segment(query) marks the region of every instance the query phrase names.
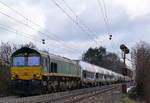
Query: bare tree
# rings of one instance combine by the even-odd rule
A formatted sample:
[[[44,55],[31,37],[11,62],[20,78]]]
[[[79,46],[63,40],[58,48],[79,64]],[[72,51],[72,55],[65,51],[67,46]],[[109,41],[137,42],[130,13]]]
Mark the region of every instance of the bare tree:
[[[0,47],[0,95],[4,95],[8,94],[7,89],[8,91],[7,86],[8,86],[7,83],[9,81],[10,77],[9,73],[10,63],[10,58],[12,53],[19,48],[24,47],[36,48],[36,46],[32,43],[31,42],[27,44],[23,45],[16,46],[15,44],[7,42],[8,43],[1,42]]]
[[[13,44],[7,43],[9,42],[5,43],[3,41],[0,45],[0,58],[4,63],[4,61],[9,63],[10,61],[9,62],[10,58],[10,57],[13,51],[17,49],[17,47]]]
[[[37,49],[36,45],[31,42],[29,42],[29,43],[21,45],[19,46],[22,47],[27,47],[35,49]]]
[[[4,95],[8,94],[7,89],[7,83],[10,78],[9,72],[10,62],[10,57],[13,51],[17,49],[17,48],[14,44],[10,43],[7,42],[7,43],[2,42],[0,45],[0,95]]]
[[[136,69],[136,81],[137,87],[136,91],[137,89],[137,94],[140,98],[144,100],[148,103],[150,103],[150,81],[149,83],[150,79],[150,74],[149,76],[150,72],[150,44],[144,42],[140,42],[140,44],[139,42],[133,50],[133,54],[132,55],[133,59]]]
[[[96,65],[101,66],[114,71],[120,73],[122,73],[122,68],[124,67],[124,63],[120,60],[119,56],[115,53],[106,51],[106,48],[104,47],[101,47],[97,48],[89,48],[84,54],[83,52],[82,59],[83,61],[87,61],[88,62]]]

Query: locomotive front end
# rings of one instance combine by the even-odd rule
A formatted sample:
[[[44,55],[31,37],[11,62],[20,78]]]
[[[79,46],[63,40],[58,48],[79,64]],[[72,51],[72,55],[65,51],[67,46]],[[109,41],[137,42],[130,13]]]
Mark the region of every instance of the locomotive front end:
[[[40,92],[41,87],[42,73],[41,61],[40,57],[41,58],[40,54],[36,51],[25,47],[18,50],[12,54],[11,61],[12,61],[10,70],[11,78],[10,82],[9,83],[11,89],[13,93],[22,94],[30,94]]]

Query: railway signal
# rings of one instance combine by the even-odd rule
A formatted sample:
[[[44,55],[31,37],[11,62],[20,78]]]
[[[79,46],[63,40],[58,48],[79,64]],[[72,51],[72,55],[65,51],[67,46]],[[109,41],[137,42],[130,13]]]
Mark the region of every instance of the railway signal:
[[[130,53],[129,52],[129,50],[127,46],[123,44],[121,46],[120,44],[120,49],[121,49],[123,53],[124,67],[123,69],[122,67],[122,73],[124,76],[124,82],[125,80],[125,76],[127,76],[127,72],[126,63],[126,54]],[[127,92],[127,86],[128,85],[124,84],[122,86],[122,92],[125,93]]]
[[[130,53],[129,52],[129,50],[123,43],[121,46],[120,44],[120,49],[126,54]]]

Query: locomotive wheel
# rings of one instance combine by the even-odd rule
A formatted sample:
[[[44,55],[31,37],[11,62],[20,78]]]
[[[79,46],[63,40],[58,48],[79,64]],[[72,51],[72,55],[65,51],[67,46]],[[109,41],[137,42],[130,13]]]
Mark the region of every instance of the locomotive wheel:
[[[51,84],[49,84],[47,85],[48,93],[51,93],[53,90]]]

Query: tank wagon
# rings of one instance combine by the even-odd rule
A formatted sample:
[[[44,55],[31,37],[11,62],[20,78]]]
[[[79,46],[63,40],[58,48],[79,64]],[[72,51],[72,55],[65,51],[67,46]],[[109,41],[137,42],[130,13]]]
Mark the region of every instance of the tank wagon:
[[[12,92],[19,94],[26,94],[45,93],[49,93],[55,91],[65,90],[74,89],[82,87],[87,87],[96,86],[107,85],[109,84],[122,82],[124,81],[124,77],[120,74],[111,71],[106,69],[86,62],[80,61],[74,61],[60,56],[47,53],[37,50],[26,47],[17,50],[12,54],[11,59],[11,67],[10,69],[11,79],[9,83],[9,87],[11,88]],[[129,81],[129,80],[128,76],[127,78],[126,76],[125,81]]]

